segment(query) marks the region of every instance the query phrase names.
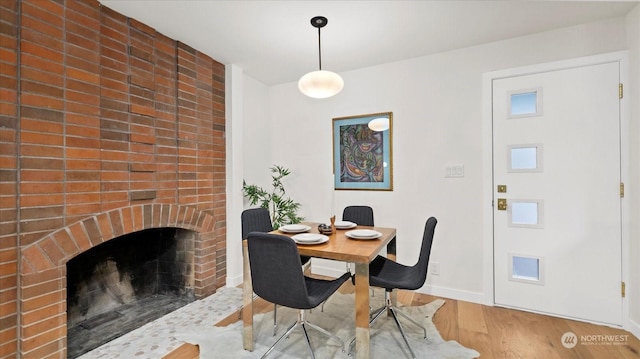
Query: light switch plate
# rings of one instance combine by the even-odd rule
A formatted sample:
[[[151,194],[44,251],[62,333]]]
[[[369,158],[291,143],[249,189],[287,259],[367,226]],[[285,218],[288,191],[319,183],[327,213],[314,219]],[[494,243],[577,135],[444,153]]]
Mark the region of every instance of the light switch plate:
[[[462,165],[455,165],[451,166],[447,166],[445,170],[445,177],[448,178],[464,177],[464,166]]]

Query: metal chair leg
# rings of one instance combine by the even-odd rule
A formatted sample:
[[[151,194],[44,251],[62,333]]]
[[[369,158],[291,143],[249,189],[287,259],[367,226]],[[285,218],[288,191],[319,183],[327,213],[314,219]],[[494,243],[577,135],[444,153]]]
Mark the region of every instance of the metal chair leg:
[[[402,326],[398,320],[396,313],[396,311],[392,308],[390,308],[390,311],[395,322],[396,326],[397,326],[406,345],[410,352],[413,359],[417,359],[417,358],[410,345],[404,331]]]
[[[306,325],[303,323],[301,326],[306,340],[307,346],[311,355],[312,359],[315,359],[315,355],[306,329]]]
[[[318,326],[310,322],[306,321],[305,324],[314,329],[322,333],[331,338],[333,338],[337,340],[341,343],[341,351],[345,353],[345,344],[343,340],[337,336]]]
[[[415,325],[422,329],[423,329],[424,335],[424,339],[427,339],[427,331],[425,327],[420,324],[412,318],[408,316],[408,315],[397,309],[392,307],[393,310],[398,314],[402,316],[411,322]]]
[[[370,313],[370,326],[374,324],[377,319],[387,310],[388,310],[388,308],[386,305]]]
[[[376,322],[383,313],[387,312],[391,313],[395,323],[398,328],[405,343],[410,352],[413,359],[417,359],[417,358],[410,345],[406,336],[403,328],[398,319],[398,315],[399,315],[407,319],[412,323],[417,326],[423,329],[424,335],[425,340],[427,336],[426,328],[410,317],[406,314],[400,311],[392,305],[389,296],[389,292],[385,290],[385,305],[377,309],[370,314],[371,318],[369,323],[370,327]],[[355,342],[355,338],[353,338],[349,345],[349,349],[348,356],[351,357]]]
[[[345,345],[344,341],[335,335],[320,327],[305,320],[305,311],[301,309],[298,313],[298,317],[297,321],[290,326],[286,331],[265,353],[261,358],[265,358],[283,339],[288,337],[293,330],[294,330],[297,325],[301,326],[304,335],[312,358],[315,359],[315,354],[312,347],[307,331],[307,326],[316,330],[319,332],[337,340],[341,343],[342,352],[345,352]]]
[[[277,304],[274,304],[274,309],[273,314],[274,312],[273,321],[273,336],[277,335],[276,334],[277,328]]]
[[[266,358],[269,353],[285,338],[289,336],[289,335],[298,324],[298,322],[297,321],[292,324],[278,340],[263,354],[261,358],[262,359]]]

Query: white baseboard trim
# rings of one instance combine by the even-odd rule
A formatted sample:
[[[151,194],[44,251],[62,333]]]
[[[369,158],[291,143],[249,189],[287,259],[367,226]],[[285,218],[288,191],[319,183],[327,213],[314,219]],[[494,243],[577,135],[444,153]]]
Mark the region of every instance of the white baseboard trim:
[[[628,319],[628,331],[633,334],[636,338],[640,339],[640,323],[638,323],[630,319]]]
[[[422,288],[417,291],[417,292],[434,296],[447,298],[457,300],[481,304],[488,305],[493,305],[493,303],[486,303],[486,298],[484,293],[478,292],[473,292],[469,291],[437,286],[427,285]]]
[[[235,287],[242,284],[243,282],[243,276],[241,275],[240,275],[233,277],[227,276],[226,279],[226,286],[229,287]]]
[[[344,272],[345,274],[345,266],[340,269],[324,266],[317,264],[314,262],[311,266],[311,272],[312,274],[316,274],[324,276],[335,277],[335,278],[340,277]]]

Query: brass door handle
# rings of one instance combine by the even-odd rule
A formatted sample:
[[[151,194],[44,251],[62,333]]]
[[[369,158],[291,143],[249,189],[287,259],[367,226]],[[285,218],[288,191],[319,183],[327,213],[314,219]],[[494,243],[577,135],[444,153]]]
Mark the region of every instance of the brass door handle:
[[[504,198],[498,198],[497,201],[497,209],[502,211],[507,210],[507,200]]]

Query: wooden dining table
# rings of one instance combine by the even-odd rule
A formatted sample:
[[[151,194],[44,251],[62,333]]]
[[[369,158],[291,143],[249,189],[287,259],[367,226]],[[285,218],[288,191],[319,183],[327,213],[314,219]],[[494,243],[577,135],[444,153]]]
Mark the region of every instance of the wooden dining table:
[[[369,264],[386,246],[388,258],[395,259],[396,250],[395,242],[396,228],[357,226],[356,228],[344,229],[337,229],[334,234],[328,235],[329,240],[321,244],[309,245],[297,244],[300,255],[341,261],[355,264],[355,341],[356,359],[370,358],[369,297]],[[244,277],[243,284],[243,346],[245,350],[253,351],[254,344],[253,325],[253,293],[249,263],[247,241],[243,240],[243,273]],[[344,233],[356,229],[370,229],[380,232],[381,236],[375,239],[361,239],[357,240],[347,237]],[[317,228],[319,223],[302,222],[312,228],[306,233],[319,233]],[[270,232],[291,237],[295,234],[276,231]],[[396,299],[394,295],[391,299],[394,303]],[[347,342],[351,338],[342,338]]]

